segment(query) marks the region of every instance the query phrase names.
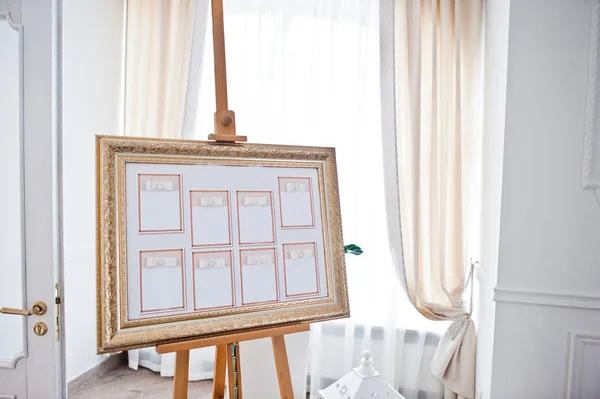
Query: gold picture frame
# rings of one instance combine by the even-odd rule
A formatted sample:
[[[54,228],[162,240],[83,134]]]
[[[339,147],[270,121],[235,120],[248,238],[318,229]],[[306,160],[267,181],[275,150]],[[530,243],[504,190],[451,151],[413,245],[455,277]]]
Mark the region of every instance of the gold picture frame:
[[[105,136],[96,136],[97,237],[97,353],[106,353],[187,340],[302,323],[309,323],[348,317],[349,309],[335,153],[334,148],[254,144],[224,144],[215,142]],[[131,318],[128,305],[128,255],[126,183],[126,169],[136,164],[156,166],[163,165],[208,165],[276,168],[313,169],[317,175],[320,235],[322,240],[326,288],[325,294],[319,297],[298,298],[270,303],[240,306],[204,311],[188,310],[171,314],[157,314],[141,318]],[[181,265],[183,276],[187,266]]]

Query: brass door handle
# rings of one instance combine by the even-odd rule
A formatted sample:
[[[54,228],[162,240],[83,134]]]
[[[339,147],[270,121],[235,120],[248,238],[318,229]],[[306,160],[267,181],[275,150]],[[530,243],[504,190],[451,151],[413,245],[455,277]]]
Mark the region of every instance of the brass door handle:
[[[28,316],[35,315],[39,316],[44,315],[47,311],[47,305],[43,302],[39,301],[35,302],[31,310],[16,309],[12,308],[8,308],[4,307],[0,308],[0,313],[4,314]]]

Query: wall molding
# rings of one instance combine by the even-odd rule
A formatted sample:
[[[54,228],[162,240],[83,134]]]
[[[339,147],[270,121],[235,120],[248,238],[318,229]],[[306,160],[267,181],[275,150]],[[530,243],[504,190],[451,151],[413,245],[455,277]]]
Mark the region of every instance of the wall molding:
[[[569,349],[567,370],[566,379],[566,390],[565,395],[566,399],[583,399],[583,378],[584,356],[586,347],[593,346],[600,346],[600,332],[595,333],[571,331],[569,334]]]
[[[600,310],[600,297],[592,294],[577,292],[541,291],[531,290],[519,288],[501,287],[495,287],[494,301],[498,303],[510,303],[546,306],[596,310]]]
[[[600,152],[600,138],[598,138],[600,129],[599,118],[600,99],[598,98],[600,91],[600,79],[599,75],[600,69],[600,0],[594,0],[591,6],[591,22],[589,55],[585,129],[583,154],[582,177],[582,188],[594,190],[596,200],[600,204],[600,159],[597,159]]]
[[[15,354],[12,359],[4,359],[0,360],[0,369],[16,369],[17,365],[17,363],[22,359],[26,359],[27,355],[26,351],[23,349]],[[1,396],[0,399],[2,399]]]
[[[8,23],[14,30],[19,31],[21,26],[21,0],[0,0],[0,21],[7,21]]]

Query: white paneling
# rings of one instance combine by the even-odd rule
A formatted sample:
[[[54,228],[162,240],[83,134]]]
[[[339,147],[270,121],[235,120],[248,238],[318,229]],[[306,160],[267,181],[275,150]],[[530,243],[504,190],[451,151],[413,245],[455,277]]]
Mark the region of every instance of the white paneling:
[[[494,353],[492,381],[492,399],[499,399],[564,399],[566,390],[569,347],[569,335],[571,331],[600,331],[600,313],[594,310],[544,306],[534,306],[511,303],[497,303],[496,310]],[[594,395],[585,398],[600,398],[600,390]]]
[[[593,333],[577,332],[571,332],[570,336],[569,351],[569,359],[567,371],[567,376],[566,399],[583,399],[599,397],[600,392],[600,380],[597,375],[600,368],[600,332]]]
[[[492,372],[492,399],[565,398],[569,336],[570,331],[600,331],[600,244],[600,210],[590,193],[581,189],[586,119],[590,47],[597,46],[589,41],[594,30],[591,15],[598,12],[598,0],[529,0],[510,2],[510,10],[503,175],[497,288],[495,293],[496,310]],[[584,373],[584,383],[590,398],[600,398],[593,381]],[[583,362],[595,362],[594,354]]]

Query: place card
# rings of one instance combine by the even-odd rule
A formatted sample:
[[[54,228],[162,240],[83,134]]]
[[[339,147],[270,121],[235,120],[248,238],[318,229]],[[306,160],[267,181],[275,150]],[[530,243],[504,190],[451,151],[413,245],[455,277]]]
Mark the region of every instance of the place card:
[[[178,174],[138,174],[138,227],[140,233],[158,233],[179,232],[183,231],[182,201],[181,192],[181,176]]]
[[[275,243],[275,230],[273,208],[272,191],[236,191],[237,202],[239,245],[256,244],[271,244]]]
[[[319,282],[318,265],[316,255],[316,242],[309,242],[307,243],[290,243],[283,244],[284,260],[285,290],[286,298],[300,296],[316,295],[320,293]]]
[[[234,305],[234,278],[232,264],[232,250],[225,250],[223,251],[218,251],[196,252],[192,254],[194,269],[194,309],[197,311],[233,307]]]
[[[246,305],[277,302],[279,297],[278,292],[278,280],[276,262],[276,253],[273,247],[268,249],[250,249],[240,250],[240,259],[241,265],[240,269],[241,283],[242,304]]]
[[[289,228],[315,228],[311,180],[309,177],[299,177],[295,178],[289,177],[278,177],[279,189],[281,225],[282,229]]]
[[[231,229],[231,220],[229,194],[227,190],[190,190],[191,218],[191,239],[193,247],[210,246],[228,246],[232,244]]]
[[[141,313],[167,311],[185,308],[185,298],[184,293],[185,279],[183,269],[183,249],[175,249],[173,250],[154,250],[140,251],[140,297]]]

